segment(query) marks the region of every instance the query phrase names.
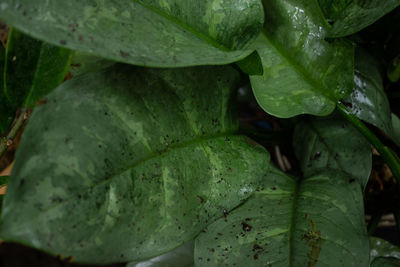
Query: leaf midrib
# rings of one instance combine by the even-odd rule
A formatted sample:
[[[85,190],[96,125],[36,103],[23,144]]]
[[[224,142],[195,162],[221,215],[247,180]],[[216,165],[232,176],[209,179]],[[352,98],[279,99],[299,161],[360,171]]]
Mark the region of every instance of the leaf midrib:
[[[70,197],[63,200],[63,202],[56,203],[50,206],[46,209],[40,212],[40,215],[42,215],[61,205],[65,205],[68,202],[77,198],[79,194],[83,194],[91,190],[96,187],[112,181],[128,170],[136,168],[137,166],[153,159],[157,157],[162,157],[169,153],[169,152],[184,148],[188,146],[198,144],[200,145],[210,140],[215,139],[222,137],[227,137],[244,136],[236,132],[227,132],[225,133],[214,134],[208,136],[198,137],[191,140],[187,142],[183,142],[179,144],[169,146],[166,150],[156,151],[150,153],[145,157],[133,163],[122,170],[98,183],[92,186],[87,187],[86,189],[80,192],[77,192]],[[30,224],[35,221],[40,220],[41,216],[38,216],[26,223]],[[20,224],[16,229],[24,228],[25,224]]]
[[[326,89],[324,85],[320,84],[315,80],[309,77],[309,75],[308,71],[295,61],[291,59],[293,58],[293,57],[289,55],[286,51],[271,38],[265,29],[264,30],[263,28],[262,33],[271,45],[272,48],[279,54],[293,67],[294,71],[302,77],[305,81],[311,85],[311,90],[320,94],[321,94],[328,99],[334,102],[336,102],[336,98],[332,95],[328,93],[330,91],[328,90],[319,90],[319,88],[323,88]]]
[[[144,4],[142,1],[136,0],[134,2],[153,12],[167,20],[168,20],[182,28],[187,31],[192,33],[197,37],[217,48],[224,51],[229,52],[234,50],[230,49],[209,36],[188,25],[184,23],[180,20],[166,13],[161,10],[151,6]]]

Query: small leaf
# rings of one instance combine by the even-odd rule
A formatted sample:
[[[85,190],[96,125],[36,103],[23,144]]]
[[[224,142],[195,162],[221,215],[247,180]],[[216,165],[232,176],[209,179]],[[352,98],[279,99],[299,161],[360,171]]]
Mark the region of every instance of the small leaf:
[[[126,267],[178,267],[176,266],[183,267],[190,267],[194,265],[194,241],[190,241],[174,250],[167,253],[151,259],[137,263],[133,262],[126,265]]]
[[[333,25],[329,32],[329,37],[343,37],[355,33],[372,24],[395,8],[400,5],[400,0],[384,0],[386,1],[378,0],[319,0],[320,5],[327,19],[331,21]]]
[[[269,156],[266,150],[244,136],[238,134],[238,123],[234,115],[234,93],[240,81],[238,72],[228,66],[179,69],[156,69],[116,66],[110,70],[78,76],[64,83],[48,97],[48,103],[35,107],[20,144],[3,208],[3,221],[0,230],[2,240],[19,242],[65,257],[72,256],[78,263],[102,263],[139,261],[163,254],[194,238],[205,226],[244,201],[256,189],[266,173],[269,163]]]
[[[196,266],[332,266],[332,262],[336,266],[367,266],[369,262],[369,244],[364,221],[362,193],[358,184],[348,182],[349,176],[338,171],[331,171],[327,170],[298,181],[272,167],[264,182],[264,187],[261,191],[257,192],[242,205],[231,212],[225,218],[221,218],[207,227],[205,231],[196,239],[195,248],[195,260]]]
[[[53,90],[62,82],[70,64],[71,52],[70,50],[53,46],[31,38],[24,34],[12,28],[9,35],[6,54],[4,84],[4,91],[7,98],[14,107],[30,107],[35,105],[40,99]]]
[[[240,60],[249,55],[253,51],[246,48],[249,42],[258,36],[263,23],[263,8],[260,0],[231,1],[211,0],[193,0],[189,1],[173,0],[158,1],[154,0],[130,0],[108,1],[76,0],[49,2],[45,0],[2,0],[0,17],[13,26],[37,38],[56,45],[61,45],[74,50],[84,51],[94,55],[117,61],[138,65],[160,67],[170,67],[202,65],[225,64]]]
[[[370,145],[366,139],[353,126],[343,119],[335,118],[325,119],[314,119],[307,121],[303,121],[296,126],[293,141],[294,149],[296,156],[299,160],[304,175],[309,176],[328,168],[348,173],[351,177],[356,178],[349,181],[358,183],[364,188],[369,178],[372,167],[372,154]]]
[[[316,2],[307,0],[264,0],[266,14],[264,32],[255,45],[262,60],[264,71],[262,76],[251,76],[250,78],[255,96],[260,106],[267,112],[275,116],[285,118],[306,113],[316,115],[327,115],[334,110],[336,101],[345,97],[353,90],[353,46],[349,43],[342,40],[336,40],[326,41],[325,37],[328,26]]]
[[[394,83],[400,80],[400,54],[394,58],[390,63],[387,73],[389,80]]]

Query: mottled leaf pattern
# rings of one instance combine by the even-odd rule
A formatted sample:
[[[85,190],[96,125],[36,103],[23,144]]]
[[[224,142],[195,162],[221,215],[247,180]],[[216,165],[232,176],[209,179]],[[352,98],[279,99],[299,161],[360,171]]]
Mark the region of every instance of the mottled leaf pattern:
[[[4,71],[4,92],[9,102],[15,107],[30,107],[35,105],[37,101],[56,88],[63,80],[69,68],[71,56],[71,51],[67,49],[57,47],[34,39],[14,29],[10,31],[7,47]]]
[[[339,37],[349,35],[357,32],[370,25],[395,8],[400,5],[400,0],[384,0],[386,1],[378,0],[319,0],[320,5],[325,15],[333,25],[329,32],[329,37]]]
[[[169,70],[165,69],[143,69],[124,66],[118,66],[107,71],[79,76],[66,82],[50,95],[46,104],[39,106],[34,110],[17,153],[16,160],[4,202],[0,235],[3,240],[20,242],[62,256],[72,256],[77,262],[98,263],[138,261],[162,254],[192,239],[207,225],[245,200],[257,187],[266,174],[269,162],[269,155],[264,149],[245,137],[237,134],[238,124],[234,116],[232,102],[239,78],[238,73],[228,66]]]
[[[345,120],[338,118],[332,118],[328,119],[315,119],[301,122],[297,125],[294,133],[293,144],[296,156],[300,161],[301,168],[305,176],[309,176],[315,173],[328,168],[337,170],[348,173],[352,177],[357,178],[357,182],[364,188],[369,178],[372,167],[372,157],[371,146],[361,133]],[[355,182],[355,178],[351,181]]]
[[[245,203],[211,225],[196,239],[195,248],[195,258],[196,266],[303,266],[335,266],[369,266],[369,244],[364,221],[362,192],[358,183],[349,183],[349,176],[338,171],[324,171],[299,181],[273,168],[264,182],[264,188],[257,192]]]
[[[251,83],[256,98],[260,106],[267,112],[275,116],[284,118],[306,113],[316,115],[326,115],[334,110],[336,101],[347,96],[353,89],[353,49],[352,45],[342,40],[325,40],[327,29],[329,28],[316,2],[305,0],[264,0],[265,12],[265,26],[262,36],[258,39],[256,45],[264,67],[263,76],[251,76]]]
[[[4,19],[9,24],[35,37],[56,45],[60,45],[73,49],[87,52],[113,60],[137,65],[165,67],[230,63],[242,59],[253,51],[246,48],[247,44],[258,35],[263,23],[263,12],[261,0],[224,1],[220,0],[119,0],[80,0],[58,1],[37,0],[33,2],[29,0],[3,0],[0,6],[0,19]]]

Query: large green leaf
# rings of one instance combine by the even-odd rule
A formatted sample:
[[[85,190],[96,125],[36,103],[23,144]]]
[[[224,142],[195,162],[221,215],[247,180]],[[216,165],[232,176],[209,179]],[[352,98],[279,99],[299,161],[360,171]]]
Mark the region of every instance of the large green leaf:
[[[299,181],[273,168],[264,182],[264,188],[255,194],[245,203],[211,225],[196,239],[195,248],[195,258],[196,266],[305,266],[369,266],[369,244],[364,221],[362,192],[358,183],[348,183],[349,176],[340,172],[327,170]]]
[[[7,47],[4,71],[4,91],[7,98],[13,106],[18,107],[22,106],[27,107],[34,106],[36,102],[58,86],[63,80],[70,64],[71,55],[71,51],[67,49],[54,46],[34,39],[14,29],[10,31]]]
[[[371,267],[400,266],[400,248],[393,245],[387,241],[381,238],[371,237],[370,240],[370,244],[371,250],[370,255]]]
[[[137,261],[162,254],[193,238],[209,223],[245,200],[256,187],[268,169],[269,155],[265,150],[247,138],[237,134],[238,126],[232,103],[240,75],[230,67],[210,67],[169,70],[161,69],[132,68],[125,66],[118,66],[107,71],[79,76],[64,83],[48,97],[48,103],[35,108],[20,144],[3,207],[3,223],[0,229],[0,235],[3,240],[20,242],[61,256],[73,256],[77,262],[96,263]]]
[[[293,140],[294,149],[296,156],[300,161],[301,168],[305,176],[310,176],[327,168],[336,169],[349,174],[352,178],[357,178],[357,182],[364,188],[369,178],[372,167],[372,154],[369,142],[353,126],[343,119],[337,118],[331,118],[329,119],[317,119],[301,122],[296,127]]]
[[[248,43],[258,35],[263,23],[263,12],[261,0],[237,0],[233,1],[211,0],[193,0],[189,1],[175,0],[75,0],[50,2],[46,0],[3,0],[0,7],[0,17],[13,26],[35,37],[54,44],[65,46],[74,50],[84,51],[113,60],[144,66],[170,67],[196,65],[215,64],[225,64],[239,60],[251,53],[252,49],[246,49]]]
[[[265,12],[265,27],[262,35],[257,41],[256,48],[262,60],[264,71],[262,76],[251,76],[251,82],[255,96],[259,104],[266,112],[279,117],[289,117],[305,113],[316,115],[326,115],[334,110],[336,101],[347,96],[353,89],[353,49],[352,45],[342,40],[336,40],[328,41],[324,39],[329,26],[326,22],[317,3],[309,0],[264,0]]]
[[[384,0],[386,1],[378,0],[319,0],[320,5],[327,18],[333,23],[333,27],[329,30],[329,37],[340,37],[352,34],[372,24],[380,18],[395,8],[400,5],[400,0]]]

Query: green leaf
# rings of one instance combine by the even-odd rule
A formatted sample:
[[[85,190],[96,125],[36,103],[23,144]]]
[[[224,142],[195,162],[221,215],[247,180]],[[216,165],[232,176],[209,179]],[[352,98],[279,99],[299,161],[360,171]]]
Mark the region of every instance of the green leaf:
[[[5,50],[1,44],[0,45],[0,78],[1,76],[0,83],[0,138],[4,136],[8,130],[11,125],[14,118],[15,113],[15,109],[12,107],[10,107],[9,103],[4,93],[4,74],[5,54]]]
[[[76,76],[91,72],[96,72],[107,68],[115,64],[116,63],[115,61],[111,61],[100,57],[93,56],[87,53],[78,51],[74,51],[73,56],[71,62],[71,66],[69,70],[69,72],[73,75],[71,76]]]
[[[275,116],[285,118],[306,113],[316,115],[327,115],[334,110],[336,101],[345,97],[353,90],[353,57],[354,50],[351,44],[342,40],[333,40],[328,42],[325,38],[328,26],[316,2],[307,0],[264,0],[266,15],[265,27],[262,35],[257,41],[257,50],[262,60],[264,71],[262,76],[251,76],[250,78],[255,96],[260,106],[267,112]]]
[[[269,155],[263,148],[244,136],[238,134],[238,123],[234,115],[234,94],[240,80],[238,72],[228,66],[179,69],[154,69],[117,66],[111,70],[79,76],[64,83],[48,97],[48,103],[35,108],[22,138],[5,200],[0,235],[3,240],[19,242],[62,256],[72,256],[76,261],[86,263],[100,263],[138,261],[160,255],[194,238],[207,224],[244,201],[256,188],[266,173],[269,162]]]
[[[381,238],[371,237],[370,240],[370,246],[371,250],[370,255],[371,267],[400,266],[400,248],[393,245],[387,241]]]
[[[392,118],[389,101],[384,90],[383,85],[382,74],[379,68],[379,62],[374,58],[363,50],[357,49],[356,54],[355,74],[354,78],[355,88],[351,95],[342,102],[348,109],[349,111],[360,119],[365,121],[379,128],[390,137],[398,144],[400,144],[400,135],[396,138],[393,127]]]
[[[194,241],[190,241],[185,244],[172,251],[149,260],[144,261],[136,263],[134,262],[127,264],[126,267],[189,267],[194,266]]]
[[[245,73],[249,75],[262,75],[263,73],[263,67],[261,59],[257,51],[254,51],[254,52],[244,59],[236,63],[241,70]]]
[[[395,258],[400,259],[400,248],[397,247],[393,245],[389,242],[383,239],[375,237],[370,237],[370,247],[371,251],[370,253],[371,263],[375,258],[380,257],[391,257]]]
[[[9,24],[37,38],[56,45],[62,45],[71,49],[83,51],[109,59],[132,64],[145,66],[168,67],[221,64],[225,64],[240,60],[250,54],[252,50],[246,49],[247,44],[258,36],[263,23],[263,8],[260,0],[232,1],[210,0],[193,0],[189,1],[173,0],[134,0],[104,1],[82,0],[59,1],[50,3],[46,0],[2,0],[0,18],[4,19]]]
[[[393,129],[393,136],[392,138],[399,146],[400,142],[400,119],[393,113],[391,114]]]
[[[349,176],[337,171],[325,171],[298,181],[272,167],[264,183],[264,187],[261,191],[257,192],[242,205],[206,228],[205,232],[200,234],[195,243],[195,266],[333,266],[363,266],[367,266],[369,262],[369,244],[364,221],[362,193],[358,184],[348,182]]]
[[[300,161],[301,168],[305,176],[310,176],[325,169],[334,169],[349,174],[352,178],[349,182],[356,182],[364,188],[369,178],[372,167],[372,155],[370,143],[361,135],[361,133],[345,120],[338,118],[330,118],[328,119],[315,119],[301,122],[296,126],[294,134],[293,143],[296,156]]]
[[[400,54],[394,58],[390,63],[387,73],[389,80],[394,83],[400,80]]]
[[[329,37],[341,37],[355,33],[372,24],[395,8],[400,5],[400,0],[384,0],[386,1],[378,0],[319,0],[320,5],[327,19],[331,21],[333,25],[329,32]]]
[[[377,258],[371,263],[370,267],[399,267],[400,265],[400,260],[395,258],[385,257],[381,258],[380,256],[379,258]]]
[[[360,119],[372,124],[383,130],[385,132],[389,134],[393,131],[391,120],[391,114],[389,102],[383,88],[382,76],[379,69],[379,63],[370,55],[364,51],[357,49],[356,53],[355,76],[355,89],[349,97],[343,101],[343,102],[350,111]]]
[[[30,107],[35,105],[37,101],[56,88],[63,80],[68,70],[70,64],[71,52],[70,50],[53,46],[49,44],[36,40],[12,28],[9,34],[4,71],[4,91],[7,98],[14,107]]]

